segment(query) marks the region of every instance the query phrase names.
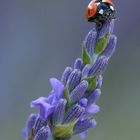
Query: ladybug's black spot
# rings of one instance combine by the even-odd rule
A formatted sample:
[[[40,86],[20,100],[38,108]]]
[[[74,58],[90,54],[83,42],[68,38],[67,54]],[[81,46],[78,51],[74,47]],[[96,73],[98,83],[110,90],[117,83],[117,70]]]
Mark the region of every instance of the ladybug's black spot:
[[[90,9],[88,9],[88,16],[90,16]]]

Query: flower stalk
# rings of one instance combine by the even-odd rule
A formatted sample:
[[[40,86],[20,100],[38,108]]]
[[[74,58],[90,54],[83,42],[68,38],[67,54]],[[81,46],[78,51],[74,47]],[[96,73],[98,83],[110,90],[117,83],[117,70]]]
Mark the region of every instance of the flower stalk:
[[[114,20],[107,20],[101,28],[94,27],[88,34],[83,42],[82,49],[82,58],[77,58],[74,64],[74,67],[66,67],[63,73],[60,81],[55,78],[51,78],[50,81],[52,87],[52,91],[50,93],[49,97],[41,97],[31,102],[31,107],[39,107],[39,113],[31,114],[28,119],[25,128],[25,136],[27,140],[47,140],[50,138],[54,140],[70,140],[74,134],[75,135],[80,134],[81,138],[85,137],[89,129],[96,126],[96,122],[94,116],[101,108],[96,104],[101,94],[101,89],[103,77],[103,73],[104,73],[108,64],[109,60],[114,52],[116,47],[116,40],[117,40],[115,35],[113,35]]]

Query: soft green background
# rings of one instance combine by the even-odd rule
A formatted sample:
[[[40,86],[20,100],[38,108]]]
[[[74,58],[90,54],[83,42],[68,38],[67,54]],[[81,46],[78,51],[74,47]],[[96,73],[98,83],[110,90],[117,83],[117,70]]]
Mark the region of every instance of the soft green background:
[[[40,96],[44,96],[48,95],[51,88],[49,82],[49,77],[55,77],[60,78],[63,71],[66,66],[72,66],[74,61],[78,57],[80,57],[82,41],[87,33],[94,25],[85,21],[84,14],[85,8],[89,2],[89,0],[14,0],[0,0],[0,110],[0,140],[24,140],[21,136],[21,131],[28,115],[34,111],[29,108],[30,101]],[[101,107],[101,111],[95,117],[98,123],[97,127],[91,130],[86,140],[140,140],[140,74],[139,76],[140,68],[140,60],[139,56],[140,50],[140,13],[139,9],[140,1],[138,0],[129,1],[123,0],[114,0],[116,6],[118,19],[117,19],[114,32],[118,38],[117,49],[109,64],[108,68],[104,75],[104,79],[101,97],[99,103]],[[75,140],[79,140],[79,137],[75,137]]]

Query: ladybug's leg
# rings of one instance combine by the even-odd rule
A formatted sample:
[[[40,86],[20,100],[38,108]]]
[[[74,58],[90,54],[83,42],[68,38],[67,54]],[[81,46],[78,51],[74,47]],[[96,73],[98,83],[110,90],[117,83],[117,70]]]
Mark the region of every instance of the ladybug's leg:
[[[97,19],[96,19],[93,21],[97,24],[96,25],[97,30],[101,28],[103,24],[103,22],[101,20]]]

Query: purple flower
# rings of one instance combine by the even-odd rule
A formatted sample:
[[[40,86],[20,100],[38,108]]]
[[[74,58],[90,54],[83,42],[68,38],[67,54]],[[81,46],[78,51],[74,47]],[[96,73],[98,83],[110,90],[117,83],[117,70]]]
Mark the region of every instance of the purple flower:
[[[69,88],[70,93],[76,86],[77,86],[81,79],[81,71],[77,69],[73,70],[69,77],[67,81],[67,85]]]
[[[52,91],[48,97],[41,97],[31,102],[31,107],[39,107],[39,113],[31,114],[28,119],[26,124],[25,131],[25,135],[28,140],[47,140],[52,137],[55,140],[70,140],[73,135],[79,134],[83,139],[87,134],[89,129],[96,126],[96,121],[92,116],[100,111],[100,107],[96,104],[101,94],[101,90],[103,78],[103,74],[111,57],[115,50],[116,46],[116,40],[117,42],[116,36],[112,35],[114,24],[114,20],[110,21],[106,21],[102,27],[103,28],[94,28],[89,32],[84,41],[82,51],[82,58],[78,58],[75,60],[74,67],[66,67],[61,77],[61,82],[55,78],[51,78],[50,81],[52,87]]]
[[[71,93],[70,96],[71,103],[74,103],[80,100],[84,95],[86,90],[87,90],[88,86],[88,82],[84,80],[80,83],[79,83]]]
[[[77,104],[73,106],[69,109],[64,118],[64,123],[69,123],[74,121],[78,119],[82,116],[85,111],[85,108],[82,106],[78,104]]]
[[[32,132],[32,128],[34,127],[37,117],[37,114],[31,114],[28,118],[26,124],[26,126],[24,132],[24,136],[27,137],[25,136],[30,136]]]
[[[39,107],[40,109],[40,117],[44,119],[47,119],[49,115],[51,115],[53,112],[55,108],[55,107],[60,99],[62,98],[64,90],[64,85],[58,80],[54,78],[51,78],[50,81],[51,84],[53,89],[50,96],[48,97],[41,97],[36,100],[32,101],[31,103],[31,107]]]
[[[55,109],[53,113],[52,119],[53,125],[61,124],[63,122],[65,110],[67,101],[64,99],[60,99],[56,107],[55,108]]]
[[[99,106],[95,104],[92,104],[88,106],[85,111],[85,114],[89,114],[92,115],[98,113],[100,111],[100,107]]]
[[[83,132],[82,132],[79,134],[82,139],[83,139],[87,136],[88,132],[88,130],[87,130]]]
[[[74,69],[82,70],[83,67],[82,60],[81,58],[77,58],[75,61],[74,65]]]
[[[101,89],[98,88],[96,89],[87,97],[88,101],[88,105],[90,105],[96,103],[99,98],[101,94]]]
[[[94,52],[95,44],[96,46],[97,33],[95,28],[93,28],[88,34],[86,37],[84,43],[84,47],[85,45],[86,49],[90,56],[92,56]]]
[[[34,134],[37,134],[40,129],[44,126],[46,126],[44,127],[48,126],[48,120],[40,118],[39,114],[36,119],[35,123],[33,127],[34,131]]]
[[[108,59],[104,56],[100,56],[97,60],[95,64],[91,67],[88,73],[89,76],[93,76],[98,74],[102,74],[105,70],[107,65]]]
[[[61,82],[65,85],[66,85],[68,79],[72,71],[72,68],[70,67],[66,67],[66,68],[63,73],[61,78]]]
[[[111,35],[113,31],[114,25],[114,20],[108,21],[110,20],[106,21],[106,22],[103,26],[99,31],[98,35],[98,39],[99,39],[103,38],[105,34],[107,34]]]
[[[89,72],[92,66],[90,64],[86,64],[82,71],[82,77],[84,78],[88,77]]]
[[[31,102],[31,107],[39,107],[40,109],[40,117],[44,119],[47,119],[50,114],[54,111],[54,105],[52,104],[51,106],[51,104],[47,102],[47,98],[43,97],[41,97],[36,100]]]
[[[79,105],[83,107],[86,107],[88,103],[88,99],[87,98],[83,98],[79,101]]]
[[[52,89],[53,89],[51,94],[53,94],[56,99],[57,100],[61,99],[63,95],[64,87],[64,86],[60,81],[55,78],[51,78],[50,80],[51,86],[52,84]]]
[[[75,124],[74,129],[73,131],[75,131],[72,133],[76,134],[80,134],[80,135],[83,139],[86,135],[88,131],[88,129],[89,129],[96,126],[96,122],[95,119],[94,119],[90,117],[88,118],[82,118]]]

